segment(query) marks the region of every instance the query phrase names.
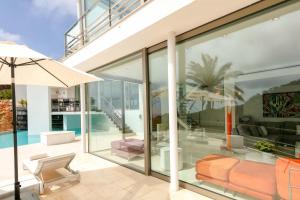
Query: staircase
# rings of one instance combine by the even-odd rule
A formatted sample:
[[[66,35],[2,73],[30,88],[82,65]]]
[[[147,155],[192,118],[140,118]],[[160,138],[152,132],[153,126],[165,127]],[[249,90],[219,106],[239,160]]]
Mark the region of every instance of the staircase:
[[[115,108],[109,100],[104,97],[101,97],[101,106],[102,110],[111,121],[116,125],[118,129],[124,133],[133,133],[133,132],[129,126],[126,123],[123,123],[122,115],[122,114],[119,110],[115,109]],[[123,125],[124,124],[124,128],[123,130]]]
[[[187,109],[187,103],[184,99],[183,101],[179,102],[178,113],[178,123],[179,127],[186,129],[194,129],[199,127],[199,125],[197,121],[193,119],[189,114],[188,116]]]

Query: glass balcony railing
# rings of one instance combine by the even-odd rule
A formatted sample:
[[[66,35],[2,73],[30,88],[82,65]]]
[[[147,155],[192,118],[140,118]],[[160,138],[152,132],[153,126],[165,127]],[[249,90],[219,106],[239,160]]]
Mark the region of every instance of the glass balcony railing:
[[[124,19],[127,16],[142,6],[147,0],[99,0],[89,7],[86,11],[78,20],[65,34],[65,56],[68,56],[80,49],[81,47],[97,38],[104,33]]]

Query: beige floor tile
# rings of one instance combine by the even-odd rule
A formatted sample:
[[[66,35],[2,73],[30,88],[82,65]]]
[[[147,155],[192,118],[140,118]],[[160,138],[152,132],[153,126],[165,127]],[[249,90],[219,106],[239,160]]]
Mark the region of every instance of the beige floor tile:
[[[116,164],[105,160],[90,154],[82,154],[80,151],[80,142],[76,142],[62,145],[44,146],[39,144],[27,145],[19,148],[19,154],[20,152],[19,162],[22,163],[22,160],[27,158],[32,155],[37,153],[46,152],[50,154],[58,154],[70,152],[74,152],[77,154],[75,159],[71,164],[72,169],[80,171],[81,179],[80,183],[67,184],[62,184],[55,188],[55,190],[47,190],[45,195],[41,195],[41,200],[123,200],[168,200],[172,198],[169,195],[169,183],[150,176],[145,176],[142,174]],[[208,200],[192,192],[184,190],[175,195],[174,200]],[[0,150],[0,163],[7,161],[12,161],[11,154],[11,149]],[[0,179],[12,178],[13,174],[0,173]],[[20,177],[29,173],[23,170],[20,163]],[[4,171],[12,168],[12,162],[10,165],[6,165]]]

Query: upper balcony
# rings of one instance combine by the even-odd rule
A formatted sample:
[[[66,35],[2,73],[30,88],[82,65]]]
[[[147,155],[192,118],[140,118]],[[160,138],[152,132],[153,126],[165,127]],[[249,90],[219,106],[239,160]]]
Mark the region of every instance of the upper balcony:
[[[77,51],[88,43],[94,40],[115,26],[122,21],[128,16],[141,7],[148,0],[98,0],[92,5],[86,5],[86,10],[83,14],[69,30],[65,34],[65,56],[69,56]]]
[[[226,0],[146,0],[116,0],[118,3],[112,3],[112,0],[108,0],[104,1],[112,4],[109,8],[103,6],[103,0],[92,0],[98,2],[94,12],[90,7],[73,28],[66,35],[66,56],[63,62],[65,65],[79,69],[83,71],[89,71],[98,67],[103,66],[118,59],[138,51],[144,48],[148,48],[159,43],[166,41],[169,32],[174,32],[179,35],[208,23],[209,22],[220,18],[259,1],[259,0],[230,1]],[[119,5],[128,5],[121,8]],[[85,0],[86,3],[92,1],[90,0]],[[223,6],[215,6],[220,4]]]

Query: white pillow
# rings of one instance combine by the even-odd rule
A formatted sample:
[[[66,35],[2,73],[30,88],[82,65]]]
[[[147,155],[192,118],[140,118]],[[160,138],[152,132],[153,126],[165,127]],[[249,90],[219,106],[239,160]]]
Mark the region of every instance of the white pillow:
[[[267,136],[268,135],[268,131],[267,130],[264,126],[260,126],[261,131],[263,135],[263,136]]]

